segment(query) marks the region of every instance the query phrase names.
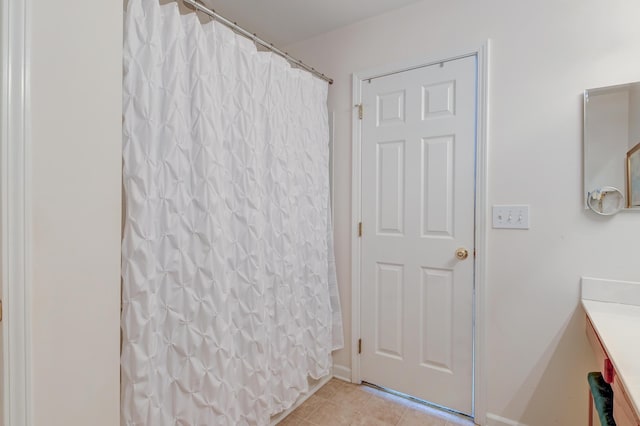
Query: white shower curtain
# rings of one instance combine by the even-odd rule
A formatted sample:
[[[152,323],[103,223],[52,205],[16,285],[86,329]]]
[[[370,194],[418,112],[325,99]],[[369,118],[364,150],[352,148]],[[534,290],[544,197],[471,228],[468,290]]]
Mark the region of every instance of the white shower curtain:
[[[126,196],[126,217],[123,240],[122,385],[122,425],[265,425],[271,416],[291,406],[308,385],[307,377],[320,378],[330,373],[331,350],[342,346],[342,328],[334,266],[329,208],[327,84],[270,53],[257,52],[253,43],[216,23],[201,24],[193,13],[180,15],[176,3],[160,6],[158,0],[129,0],[125,24],[124,75],[124,184]]]

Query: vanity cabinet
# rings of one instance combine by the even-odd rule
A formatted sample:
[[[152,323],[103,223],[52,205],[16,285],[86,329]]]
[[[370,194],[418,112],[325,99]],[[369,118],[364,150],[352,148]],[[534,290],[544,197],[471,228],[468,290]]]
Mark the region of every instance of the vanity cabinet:
[[[638,417],[638,413],[636,413],[630,403],[629,398],[625,390],[622,386],[619,380],[615,380],[612,384],[612,388],[614,395],[613,407],[614,413],[614,417],[617,426],[636,426],[640,425],[640,421]]]
[[[603,376],[605,382],[609,384],[613,383],[615,372],[615,370],[608,355],[605,350],[588,316],[586,319],[586,330],[587,338],[593,350],[597,363],[600,372]]]
[[[598,334],[590,318],[587,315],[586,322],[586,330],[587,338],[592,348],[597,361],[598,367],[605,381],[611,385],[613,392],[613,414],[617,426],[640,426],[640,417],[630,400],[630,397],[625,387],[614,366],[614,362],[602,343],[602,339]],[[640,358],[637,362],[640,363]],[[596,425],[600,423],[593,423]]]

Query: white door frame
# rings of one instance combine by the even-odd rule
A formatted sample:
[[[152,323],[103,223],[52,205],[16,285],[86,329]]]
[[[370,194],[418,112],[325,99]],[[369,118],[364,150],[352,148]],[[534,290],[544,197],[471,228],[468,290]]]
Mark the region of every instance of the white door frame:
[[[4,413],[0,421],[6,426],[27,426],[31,425],[30,326],[31,319],[30,300],[31,231],[30,104],[30,77],[29,73],[30,53],[30,0],[0,0],[0,62],[1,66],[0,107],[0,146],[1,262],[1,277],[4,313],[2,324],[3,329],[2,356],[4,377],[2,391]]]
[[[353,74],[352,86],[353,90],[352,97],[354,107],[352,114],[352,263],[352,335],[351,348],[352,382],[361,383],[360,358],[358,352],[358,341],[360,336],[361,266],[361,239],[358,235],[358,226],[361,219],[361,138],[362,132],[358,106],[361,102],[361,84],[369,79],[469,56],[476,56],[478,63],[478,74],[477,119],[475,203],[475,242],[476,256],[475,260],[474,325],[474,369],[473,410],[475,421],[484,425],[486,417],[485,344],[485,295],[487,252],[486,232],[487,228],[487,209],[488,155],[487,151],[488,129],[488,81],[490,40],[478,46],[460,50],[454,54],[450,51],[444,54],[432,55],[426,58],[364,71]]]

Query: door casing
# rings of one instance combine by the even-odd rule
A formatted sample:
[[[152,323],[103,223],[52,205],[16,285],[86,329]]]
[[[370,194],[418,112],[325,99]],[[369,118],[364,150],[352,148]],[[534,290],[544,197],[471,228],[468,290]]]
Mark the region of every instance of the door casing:
[[[460,49],[455,52],[444,52],[423,58],[354,73],[352,79],[352,98],[353,102],[352,121],[352,253],[351,275],[352,289],[352,330],[350,346],[351,352],[351,382],[361,383],[360,360],[358,350],[361,322],[361,240],[358,234],[358,230],[362,215],[361,206],[362,193],[361,168],[361,141],[362,133],[358,107],[361,102],[361,85],[366,80],[469,56],[476,56],[478,61],[477,92],[475,205],[475,239],[476,245],[474,279],[474,365],[473,413],[476,423],[484,424],[486,420],[485,337],[485,293],[487,254],[487,225],[488,193],[487,189],[488,177],[488,154],[487,150],[488,132],[488,82],[490,41],[486,41],[479,45]]]
[[[3,301],[3,337],[1,357],[4,371],[2,383],[3,412],[0,421],[3,425],[29,426],[31,422],[31,345],[30,321],[31,279],[31,229],[30,102],[30,77],[29,68],[30,60],[31,0],[0,0],[0,65],[1,69],[0,94],[0,204],[1,281]]]

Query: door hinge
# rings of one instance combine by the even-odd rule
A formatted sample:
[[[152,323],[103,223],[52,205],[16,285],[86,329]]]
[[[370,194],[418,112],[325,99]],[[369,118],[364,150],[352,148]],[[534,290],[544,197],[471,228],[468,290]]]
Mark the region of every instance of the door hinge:
[[[358,107],[358,116],[361,121],[363,118],[363,104],[359,104]]]
[[[2,322],[3,316],[3,308],[2,301],[0,298],[0,322]]]
[[[362,222],[359,222],[358,227],[358,236],[361,237],[362,237],[363,233],[363,226]]]
[[[361,354],[362,352],[362,339],[359,339],[358,342],[358,354]]]

